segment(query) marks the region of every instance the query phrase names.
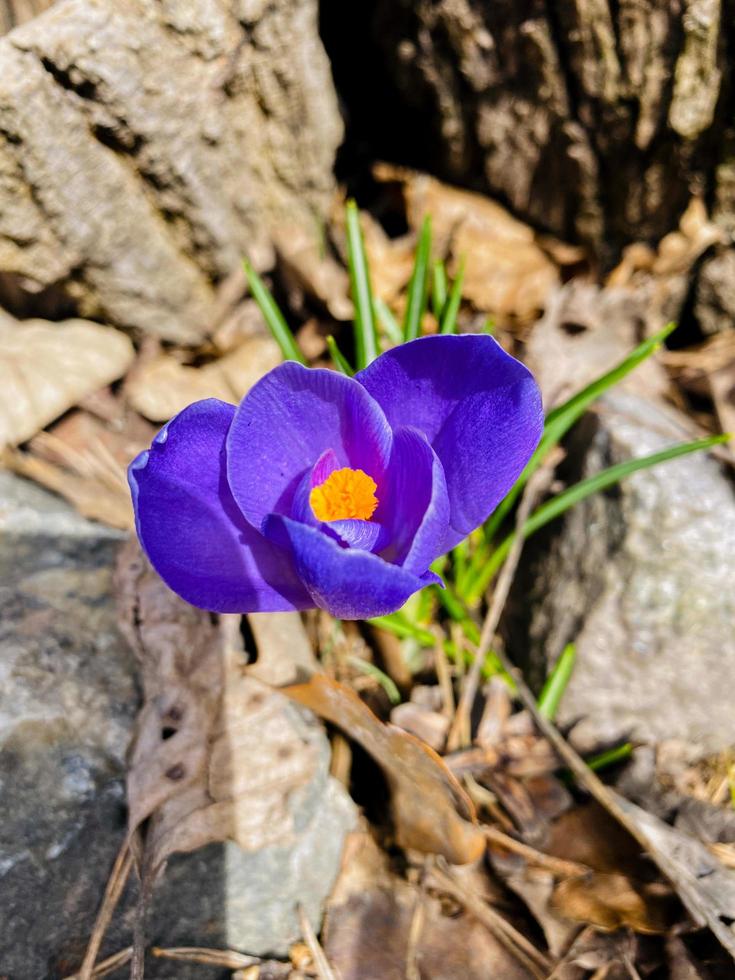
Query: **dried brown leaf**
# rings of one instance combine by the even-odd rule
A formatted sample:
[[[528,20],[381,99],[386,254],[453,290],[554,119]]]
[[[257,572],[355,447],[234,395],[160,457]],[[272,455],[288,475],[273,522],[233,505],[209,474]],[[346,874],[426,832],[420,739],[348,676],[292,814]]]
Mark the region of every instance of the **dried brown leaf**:
[[[131,459],[147,446],[156,430],[147,422],[131,412],[121,413],[119,403],[110,395],[104,406],[109,418],[104,423],[99,416],[83,410],[72,410],[47,431],[42,431],[32,438],[26,452],[7,450],[4,456],[6,465],[14,471],[35,481],[64,497],[84,516],[123,530],[130,530],[134,525],[130,494],[126,478],[126,468]]]
[[[200,368],[183,365],[173,355],[162,355],[141,365],[131,375],[124,386],[129,404],[152,422],[165,422],[196,399],[215,398],[229,402],[238,401],[268,371],[280,363],[281,355],[276,343],[268,336],[254,336],[247,339],[229,354]]]
[[[412,235],[405,236],[395,239],[389,238],[380,225],[366,212],[361,212],[361,220],[367,257],[369,263],[372,287],[375,295],[390,304],[395,302],[408,284],[414,265],[415,241]]]
[[[570,878],[560,882],[555,888],[551,901],[551,907],[556,913],[574,921],[587,923],[605,931],[613,931],[625,927],[642,934],[665,934],[671,922],[670,910],[671,906],[668,890],[663,891],[661,886],[636,883],[620,873],[608,874],[594,873],[578,878]]]
[[[478,859],[486,849],[482,831],[476,826],[471,802],[455,778],[436,754],[418,739],[390,725],[383,724],[357,696],[352,690],[322,675],[316,675],[309,683],[285,688],[284,693],[340,728],[363,747],[382,767],[391,791],[391,806],[397,840],[400,846],[442,855],[451,863],[462,864]]]
[[[275,687],[291,684],[307,679],[320,669],[299,613],[294,612],[264,614],[247,616],[257,649],[257,661],[246,669],[249,676]]]
[[[469,914],[445,915],[438,899],[422,892],[390,871],[386,857],[365,831],[351,834],[347,839],[341,871],[327,907],[323,937],[325,952],[343,980],[405,980],[409,957],[423,980],[446,980],[451,977],[474,980],[496,977],[506,980],[525,980],[532,977],[491,933]],[[418,902],[422,904],[423,926],[412,947],[411,934]]]
[[[49,423],[90,394],[122,376],[133,361],[134,351],[130,340],[119,331],[83,320],[70,320],[54,323],[41,320],[16,321],[5,313],[0,313],[0,448],[24,442]]]
[[[121,625],[140,661],[143,677],[144,700],[129,761],[128,783],[129,825],[132,832],[149,818],[146,845],[151,866],[156,869],[174,851],[189,851],[214,841],[233,840],[248,851],[290,840],[296,830],[290,803],[296,791],[310,781],[317,766],[321,734],[318,726],[295,713],[286,698],[245,674],[237,617],[226,617],[219,627],[208,614],[189,606],[166,588],[132,545],[123,558],[117,579]]]
[[[392,724],[419,738],[437,752],[443,748],[449,726],[449,720],[445,715],[410,701],[401,703],[392,709],[390,717]]]
[[[323,246],[316,234],[311,234],[302,225],[280,225],[273,230],[273,238],[278,254],[287,276],[296,286],[322,302],[333,317],[340,321],[352,319],[353,307],[349,295],[349,279],[345,268],[324,252]]]
[[[129,492],[123,487],[111,489],[107,483],[87,476],[81,476],[35,455],[17,450],[8,449],[1,455],[2,463],[14,472],[36,482],[69,501],[82,516],[122,530],[130,530],[135,525]]]
[[[705,205],[701,198],[693,197],[680,220],[679,229],[668,234],[660,241],[656,251],[642,243],[632,243],[624,251],[622,260],[609,275],[607,281],[607,286],[627,286],[637,273],[650,273],[659,278],[686,274],[695,262],[707,249],[716,244],[724,244],[728,241],[723,229],[709,219]]]
[[[403,183],[409,224],[415,231],[419,229],[425,215],[430,215],[436,254],[451,257],[450,272],[456,276],[460,259],[465,258],[464,297],[470,300],[476,308],[500,316],[513,316],[523,320],[531,318],[545,306],[547,295],[559,282],[558,268],[538,243],[533,229],[515,218],[498,203],[479,194],[448,186],[425,174],[381,164],[374,169],[378,179]]]

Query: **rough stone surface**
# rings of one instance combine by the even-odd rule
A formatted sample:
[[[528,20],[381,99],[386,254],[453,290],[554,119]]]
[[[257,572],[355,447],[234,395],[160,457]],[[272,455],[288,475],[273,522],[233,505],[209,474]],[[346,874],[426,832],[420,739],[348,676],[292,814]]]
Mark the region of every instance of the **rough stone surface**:
[[[333,190],[332,162],[342,131],[329,69],[318,35],[316,0],[277,0],[266,5],[224,0],[193,0],[184,4],[146,0],[66,0],[0,39],[0,302],[17,315],[82,315],[180,342],[197,342],[206,334],[214,297],[213,284],[239,266],[245,253],[261,268],[273,254],[269,228],[285,219],[312,228],[315,216],[325,211]]]
[[[112,568],[122,535],[80,518],[61,501],[32,485],[0,470],[0,810],[0,899],[3,927],[0,931],[0,972],[15,980],[57,980],[78,968],[110,868],[124,835],[126,815],[124,793],[125,755],[140,697],[133,657],[117,628],[111,588]],[[320,725],[303,709],[287,705],[294,731],[320,746],[316,777],[288,801],[294,810],[296,831],[290,843],[247,854],[231,843],[172,858],[155,895],[149,930],[150,942],[162,945],[206,945],[282,954],[297,936],[295,904],[301,902],[314,923],[337,872],[344,835],[354,820],[354,808],[342,789],[328,776],[328,745]],[[110,930],[104,952],[111,953],[129,944],[136,888],[132,884]],[[202,972],[151,961],[146,976],[196,980]]]
[[[583,750],[624,735],[645,741],[679,739],[704,752],[721,750],[735,743],[731,693],[735,682],[735,592],[735,501],[732,484],[715,459],[700,453],[634,474],[613,491],[587,499],[531,546],[515,597],[516,613],[530,631],[529,659],[538,681],[568,641],[577,641],[578,661],[558,716],[562,725],[572,725],[572,741]],[[685,419],[673,409],[628,390],[608,395],[601,401],[589,447],[570,445],[570,459],[583,452],[583,476],[623,459],[648,454],[692,436]]]

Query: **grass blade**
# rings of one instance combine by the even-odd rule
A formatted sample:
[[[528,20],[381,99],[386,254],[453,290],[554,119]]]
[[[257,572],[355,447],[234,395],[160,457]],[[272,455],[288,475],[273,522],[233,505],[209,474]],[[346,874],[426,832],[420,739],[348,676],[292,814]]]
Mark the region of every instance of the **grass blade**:
[[[349,273],[354,310],[355,353],[358,370],[364,368],[379,355],[378,340],[374,321],[372,292],[368,265],[360,223],[359,213],[355,200],[349,200],[346,207],[346,224]]]
[[[420,335],[423,317],[426,309],[428,274],[431,246],[431,221],[428,214],[423,221],[418,247],[416,253],[415,263],[409,286],[406,311],[404,321],[404,337],[405,341],[413,340]]]
[[[448,286],[446,268],[443,260],[436,260],[433,265],[432,290],[432,307],[435,318],[439,322],[447,300]]]
[[[250,291],[258,306],[272,334],[282,353],[285,360],[292,360],[306,365],[306,359],[298,346],[291,330],[271,293],[261,278],[252,266],[249,260],[244,259],[244,267]]]
[[[647,456],[621,462],[570,487],[545,502],[530,515],[522,530],[524,537],[529,536],[579,502],[596,493],[612,486],[636,472],[700,450],[704,450],[729,441],[731,435],[725,434],[700,439],[676,445]],[[493,552],[478,576],[468,589],[468,601],[475,601],[484,593],[510,550],[516,532],[511,532]]]
[[[392,678],[374,664],[351,654],[346,660],[350,665],[364,675],[369,676],[376,680],[385,691],[390,701],[394,706],[401,702],[401,695],[395,683]]]
[[[634,746],[629,741],[621,745],[605,751],[594,756],[586,760],[587,764],[591,770],[596,772],[602,770],[629,758],[632,754]]]
[[[395,344],[401,344],[403,341],[403,333],[393,313],[387,305],[381,298],[374,297],[374,311],[388,339]]]
[[[538,702],[538,708],[541,714],[553,721],[557,713],[560,702],[571,678],[576,658],[576,650],[574,644],[570,643],[564,649],[553,668],[542,689]]]
[[[461,301],[465,267],[464,256],[460,262],[457,276],[453,284],[443,311],[439,328],[439,332],[443,334],[452,334],[456,333],[457,323],[457,317]]]
[[[663,342],[676,327],[676,323],[669,323],[665,328],[643,342],[609,371],[599,377],[549,413],[539,445],[513,487],[486,523],[485,534],[487,540],[491,540],[510,511],[527,480],[538,467],[548,453],[563,437],[594,401],[622,379],[657,350]]]
[[[338,370],[346,376],[351,377],[355,374],[354,370],[339,349],[335,339],[331,334],[326,339],[328,349],[333,362]]]
[[[386,616],[371,618],[368,622],[372,625],[392,633],[400,639],[411,638],[416,639],[422,646],[433,647],[437,641],[436,637],[430,630],[422,628],[414,624],[397,612]]]

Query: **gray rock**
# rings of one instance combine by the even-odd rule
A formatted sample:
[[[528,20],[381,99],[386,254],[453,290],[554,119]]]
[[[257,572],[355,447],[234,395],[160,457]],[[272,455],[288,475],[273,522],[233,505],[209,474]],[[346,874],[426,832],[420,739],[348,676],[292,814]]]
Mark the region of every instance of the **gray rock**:
[[[572,740],[583,750],[624,735],[645,741],[676,739],[692,744],[701,753],[717,751],[735,744],[732,692],[735,685],[735,504],[732,484],[714,458],[700,453],[635,474],[611,492],[594,496],[575,508],[531,546],[516,595],[516,606],[523,605],[530,663],[538,681],[568,641],[577,641],[578,661],[558,717],[562,725],[572,725]],[[623,459],[645,455],[692,437],[685,418],[664,404],[621,390],[607,396],[600,404],[595,431],[587,445],[570,445],[570,461],[583,457],[583,476]]]
[[[73,312],[169,340],[196,343],[205,337],[216,307],[213,283],[239,268],[245,253],[261,268],[274,258],[269,229],[283,220],[312,230],[315,216],[326,213],[334,190],[332,164],[343,131],[328,63],[318,37],[316,0],[275,0],[254,11],[252,4],[214,0],[162,3],[151,0],[65,0],[0,40],[0,302],[16,314],[58,317]]]
[[[112,588],[112,570],[122,535],[82,519],[59,499],[0,470],[0,811],[0,903],[3,925],[0,935],[0,973],[16,980],[64,977],[78,968],[113,860],[123,838],[126,818],[124,791],[125,756],[140,698],[133,656],[117,628]],[[298,934],[294,907],[301,902],[315,924],[338,869],[344,835],[354,821],[354,805],[328,774],[329,747],[322,729],[309,713],[289,705],[294,727],[319,745],[319,764],[314,779],[288,801],[297,817],[293,842],[248,854],[233,844],[211,846],[192,854],[173,857],[156,891],[148,931],[150,941],[159,945],[228,946],[255,953],[284,953]],[[109,954],[129,944],[136,888],[132,883],[110,929],[104,952]],[[147,977],[201,978],[201,971],[151,959]]]

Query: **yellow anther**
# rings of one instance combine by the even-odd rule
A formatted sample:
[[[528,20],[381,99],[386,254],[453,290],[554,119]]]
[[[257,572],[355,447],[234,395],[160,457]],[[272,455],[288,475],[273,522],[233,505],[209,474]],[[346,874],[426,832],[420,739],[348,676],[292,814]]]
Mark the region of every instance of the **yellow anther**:
[[[325,482],[310,491],[309,502],[316,519],[326,522],[347,519],[370,519],[378,504],[375,494],[377,486],[374,480],[361,470],[345,467],[332,472]]]

